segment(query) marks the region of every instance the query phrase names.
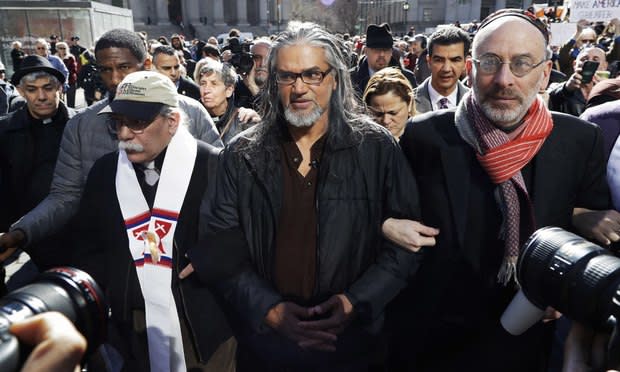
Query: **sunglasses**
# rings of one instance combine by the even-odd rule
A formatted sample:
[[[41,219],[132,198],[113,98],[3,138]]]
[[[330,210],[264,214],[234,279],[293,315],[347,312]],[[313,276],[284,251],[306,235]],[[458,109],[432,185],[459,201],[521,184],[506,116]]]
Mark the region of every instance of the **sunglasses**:
[[[124,125],[126,127],[133,133],[136,134],[140,134],[144,132],[146,128],[156,121],[159,115],[155,117],[152,121],[137,120],[117,115],[112,115],[112,120],[108,122],[110,130],[114,133],[118,133]]]

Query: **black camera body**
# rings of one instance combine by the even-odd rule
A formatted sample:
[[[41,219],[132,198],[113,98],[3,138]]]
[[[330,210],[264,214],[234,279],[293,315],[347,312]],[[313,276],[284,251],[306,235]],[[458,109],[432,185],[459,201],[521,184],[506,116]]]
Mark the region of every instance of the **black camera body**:
[[[81,332],[88,342],[87,354],[95,350],[103,341],[105,337],[108,312],[101,289],[93,279],[86,273],[78,269],[67,267],[59,267],[46,271],[32,284],[23,287],[8,294],[0,300],[0,371],[5,372],[18,371],[25,358],[29,349],[21,346],[16,337],[9,332],[9,327],[14,323],[43,312],[54,311],[60,312],[73,322],[77,329]]]
[[[236,72],[241,75],[244,76],[250,73],[250,72],[254,66],[253,55],[250,53],[248,44],[241,44],[238,38],[233,37],[228,40],[228,49],[231,51],[232,55],[230,62],[235,68]]]

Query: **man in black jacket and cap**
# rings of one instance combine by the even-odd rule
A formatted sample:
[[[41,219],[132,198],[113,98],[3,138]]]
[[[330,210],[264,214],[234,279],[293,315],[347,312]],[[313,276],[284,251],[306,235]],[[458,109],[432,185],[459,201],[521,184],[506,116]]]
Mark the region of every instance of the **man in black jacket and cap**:
[[[31,55],[24,59],[20,69],[13,75],[12,82],[26,101],[26,105],[0,119],[0,206],[0,228],[5,232],[12,222],[32,209],[48,194],[65,124],[76,113],[59,100],[65,78],[62,72],[53,67],[47,59],[36,55]],[[40,248],[45,247],[45,252],[55,252],[62,247],[62,243],[56,236],[52,237],[32,247],[29,253],[39,268],[44,269],[54,264],[52,258],[43,256]],[[0,257],[1,262],[15,250],[9,250]]]
[[[416,79],[411,71],[404,69],[400,64],[397,58],[393,58],[393,40],[390,27],[386,22],[380,25],[372,24],[367,27],[366,36],[366,41],[365,56],[361,63],[356,68],[351,71],[351,79],[354,87],[360,95],[364,92],[367,82],[374,73],[386,67],[393,66],[400,68],[402,72],[407,78],[414,88],[417,86]]]

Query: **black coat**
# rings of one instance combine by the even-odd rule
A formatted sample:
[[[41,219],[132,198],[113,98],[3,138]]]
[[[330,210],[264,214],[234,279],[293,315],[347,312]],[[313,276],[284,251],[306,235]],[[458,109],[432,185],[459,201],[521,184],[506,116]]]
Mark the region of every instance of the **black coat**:
[[[8,227],[33,208],[48,195],[60,146],[63,131],[68,120],[75,115],[75,111],[60,102],[58,112],[51,123],[45,124],[31,117],[26,106],[5,116],[0,119],[0,231],[7,231]],[[40,248],[49,251],[54,251],[57,245],[63,245],[56,238],[48,237],[48,239],[30,246],[28,250],[33,259],[42,269],[59,262],[49,262],[41,256]]]
[[[196,100],[200,101],[200,89],[198,85],[192,81],[185,77],[181,76],[179,80],[179,86],[177,90],[178,93],[192,98]]]
[[[570,92],[564,88],[568,82],[564,82],[557,85],[553,88],[549,90],[549,99],[548,106],[550,110],[561,112],[578,117],[585,111],[586,105],[586,100],[580,88],[573,92]]]
[[[483,371],[534,371],[546,351],[542,324],[537,325],[520,337],[510,336],[499,327],[499,318],[517,290],[497,284],[497,274],[503,255],[503,242],[498,238],[501,214],[493,196],[494,185],[477,161],[474,151],[460,136],[455,126],[454,110],[440,110],[416,117],[409,122],[400,142],[418,180],[423,223],[440,229],[436,246],[427,252],[424,263],[408,289],[402,293],[390,309],[389,318],[397,335],[395,345],[403,344],[391,360],[408,364],[407,369],[401,366],[395,370],[436,371],[468,370]],[[547,226],[570,228],[573,208],[607,209],[611,206],[606,182],[601,133],[597,127],[568,115],[553,112],[553,130],[535,157],[523,168],[522,173],[532,202],[536,228]],[[472,206],[471,200],[480,201]]]
[[[133,260],[129,251],[127,235],[115,190],[115,182],[118,151],[104,156],[95,163],[89,174],[78,214],[76,218],[74,231],[78,232],[78,238],[74,247],[73,261],[79,267],[90,273],[103,288],[110,305],[112,314],[111,319],[112,330],[109,341],[125,358],[125,371],[148,370],[149,361],[146,334],[137,335],[133,330],[134,318],[131,309],[144,309],[144,303]],[[189,247],[194,245],[198,237],[199,209],[208,187],[214,181],[218,149],[199,141],[196,161],[187,192],[181,210],[174,238],[175,246],[173,261],[172,287],[180,317],[186,319],[196,348],[202,361],[208,361],[219,345],[230,338],[232,333],[216,299],[206,287],[200,283],[195,274],[181,281],[176,279],[179,273],[189,262],[185,254]]]
[[[334,142],[328,137],[319,167],[316,201],[317,215],[317,274],[312,303],[317,304],[336,294],[345,293],[356,308],[357,323],[349,325],[348,330],[363,333],[355,342],[362,344],[364,338],[381,328],[384,307],[403,287],[408,276],[415,272],[420,256],[390,244],[382,239],[381,224],[388,216],[417,218],[419,209],[415,182],[395,140],[380,126],[369,123],[355,132],[346,126],[341,140]],[[205,245],[191,251],[190,256],[196,270],[205,280],[215,282],[231,308],[241,320],[238,324],[239,343],[272,360],[283,355],[276,350],[261,352],[256,350],[267,347],[260,337],[265,331],[263,319],[269,309],[284,299],[276,290],[272,280],[276,230],[282,201],[282,170],[280,144],[287,132],[283,125],[262,123],[244,132],[233,141],[222,154],[214,207],[208,218],[208,234]],[[269,125],[265,139],[257,144],[255,136],[264,125]],[[296,364],[302,359],[301,355],[312,358],[316,354],[299,352]],[[348,349],[358,357],[363,351],[354,347]],[[338,352],[329,357],[338,357]]]

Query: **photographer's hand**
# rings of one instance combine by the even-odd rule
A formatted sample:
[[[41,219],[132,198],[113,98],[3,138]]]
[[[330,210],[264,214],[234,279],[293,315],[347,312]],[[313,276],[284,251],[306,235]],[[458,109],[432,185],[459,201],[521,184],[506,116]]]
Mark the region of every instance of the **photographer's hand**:
[[[563,372],[584,372],[605,370],[605,364],[607,344],[609,338],[609,334],[597,333],[592,329],[580,323],[573,321],[571,325],[570,331],[565,342],[564,351]]]
[[[246,76],[244,76],[243,80],[245,84],[253,96],[255,96],[259,93],[260,89],[256,83],[255,80],[255,65]]]
[[[23,231],[18,229],[4,233],[0,233],[0,262],[2,262],[12,255],[15,251],[25,240],[25,235]]]
[[[573,93],[579,89],[581,88],[582,84],[582,74],[581,76],[582,68],[577,66],[573,73],[565,84],[564,89],[569,92]]]
[[[589,21],[585,19],[580,19],[576,24],[576,31],[573,37],[576,41],[578,38],[581,34],[583,30],[584,29],[590,26],[590,21]]]
[[[620,241],[620,213],[614,210],[604,210],[600,211],[581,208],[575,208],[573,211],[572,223],[579,234],[586,238],[591,239],[601,244],[606,245]]]
[[[23,344],[35,346],[22,368],[21,372],[40,371],[80,371],[79,364],[87,348],[87,343],[85,339],[76,329],[69,319],[57,312],[46,312],[32,317],[12,325],[10,330]]]
[[[249,108],[241,107],[240,107],[238,111],[238,117],[240,122],[244,124],[255,123],[261,122],[261,118],[259,114],[254,110]]]

